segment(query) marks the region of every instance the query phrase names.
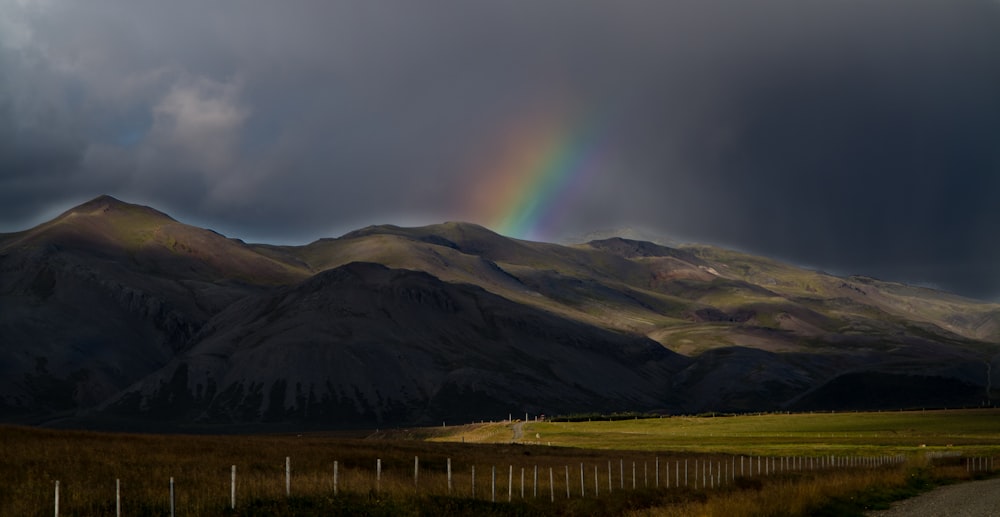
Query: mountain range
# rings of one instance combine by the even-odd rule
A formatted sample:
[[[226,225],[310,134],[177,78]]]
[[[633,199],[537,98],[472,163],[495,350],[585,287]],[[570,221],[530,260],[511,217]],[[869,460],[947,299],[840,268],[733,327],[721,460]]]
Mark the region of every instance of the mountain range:
[[[933,290],[857,276],[840,277],[718,247],[699,245],[666,246],[616,236],[567,246],[508,238],[473,224],[452,222],[416,228],[373,226],[301,246],[251,244],[177,221],[155,209],[101,196],[34,228],[0,236],[0,420],[54,426],[169,429],[342,428],[461,422],[521,415],[645,411],[675,413],[915,408],[990,404],[998,395],[994,365],[1000,364],[1000,306]]]

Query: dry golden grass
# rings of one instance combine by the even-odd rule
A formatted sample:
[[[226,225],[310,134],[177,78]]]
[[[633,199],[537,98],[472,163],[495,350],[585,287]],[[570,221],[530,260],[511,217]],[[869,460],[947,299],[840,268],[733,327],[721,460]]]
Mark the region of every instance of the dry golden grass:
[[[777,476],[752,489],[722,491],[703,500],[665,506],[652,507],[630,512],[630,517],[743,517],[780,516],[831,515],[857,511],[856,505],[851,504],[845,511],[830,503],[839,500],[851,502],[856,498],[866,500],[860,506],[891,501],[903,496],[913,495],[921,490],[919,483],[929,483],[927,487],[940,482],[952,482],[972,479],[971,475],[960,465],[930,467],[925,464],[921,469],[912,460],[906,468],[882,469],[851,469],[828,472],[818,475]],[[923,477],[915,485],[913,477],[918,475]]]
[[[788,478],[780,480],[773,480],[757,489],[731,491],[715,495],[704,501],[645,509],[631,513],[633,517],[712,516],[740,517],[745,516],[785,516],[808,515],[811,510],[834,498],[862,491],[878,484],[888,484],[901,483],[906,474],[904,470],[876,471],[861,471],[853,470],[826,474],[822,476]]]
[[[472,469],[475,465],[475,494],[478,499],[492,500],[492,469],[496,468],[496,500],[520,499],[523,468],[526,497],[547,501],[554,491],[556,499],[566,499],[566,470],[569,466],[571,497],[580,498],[580,463],[584,464],[585,488],[592,498],[595,465],[600,473],[600,489],[606,491],[608,462],[613,462],[612,477],[616,492],[623,484],[631,490],[632,463],[636,463],[637,487],[654,484],[654,456],[647,452],[592,451],[579,449],[502,444],[431,443],[414,440],[347,439],[317,435],[295,436],[232,436],[138,435],[0,427],[0,446],[4,452],[0,468],[0,515],[52,515],[54,482],[59,479],[61,515],[114,515],[115,479],[121,483],[123,513],[127,515],[162,515],[169,506],[169,478],[174,477],[176,505],[187,515],[218,515],[229,507],[231,465],[237,465],[237,508],[248,501],[285,499],[285,457],[291,457],[291,495],[324,498],[334,495],[334,461],[338,466],[338,488],[341,493],[384,493],[401,498],[448,494],[447,460],[453,460],[453,495],[471,498],[473,491]],[[414,457],[419,456],[419,477],[415,486],[413,475]],[[376,480],[376,459],[382,459],[382,480]],[[550,491],[549,476],[550,468],[555,485]],[[538,469],[537,490],[534,483],[534,468]],[[625,465],[625,482],[621,478],[621,465]],[[507,483],[513,467],[513,485]]]
[[[52,515],[54,482],[60,480],[60,515],[114,515],[115,480],[120,478],[123,515],[167,515],[169,507],[169,478],[175,478],[177,516],[241,515],[425,514],[618,515],[631,512],[635,515],[802,515],[828,499],[880,485],[906,482],[906,469],[894,468],[788,472],[704,486],[705,473],[694,465],[711,461],[716,476],[722,464],[726,475],[733,473],[733,456],[666,452],[601,450],[510,444],[433,443],[420,440],[378,439],[348,439],[329,435],[232,436],[138,435],[0,427],[0,516]],[[229,511],[231,465],[237,465],[237,512]],[[689,487],[677,489],[677,466],[688,460]],[[285,457],[291,457],[291,499],[285,496]],[[957,479],[969,476],[958,462],[946,474]],[[446,468],[449,457],[453,468],[452,490],[449,498]],[[338,496],[334,497],[334,461],[338,466]],[[580,465],[584,467],[585,498],[581,498]],[[376,458],[382,459],[382,479],[376,480]],[[419,456],[419,478],[414,483],[414,456]],[[656,486],[656,460],[660,465],[659,490]],[[520,500],[523,468],[525,501]],[[473,502],[472,466],[475,470],[475,498]],[[595,469],[600,497],[595,497]],[[494,467],[496,474],[496,492],[492,492]],[[566,468],[571,498],[567,499]],[[533,474],[538,469],[538,485]],[[507,504],[508,493],[514,504]]]

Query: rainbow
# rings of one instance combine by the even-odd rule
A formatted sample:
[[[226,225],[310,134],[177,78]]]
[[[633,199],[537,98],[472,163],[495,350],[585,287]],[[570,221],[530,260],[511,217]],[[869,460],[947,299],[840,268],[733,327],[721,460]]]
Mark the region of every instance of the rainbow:
[[[472,197],[476,219],[500,234],[522,239],[541,240],[572,211],[573,206],[599,169],[605,150],[603,139],[605,124],[598,123],[598,117],[574,117],[552,112],[520,119],[505,130],[499,159],[492,160],[493,166],[486,171],[486,180],[479,184],[478,193]]]

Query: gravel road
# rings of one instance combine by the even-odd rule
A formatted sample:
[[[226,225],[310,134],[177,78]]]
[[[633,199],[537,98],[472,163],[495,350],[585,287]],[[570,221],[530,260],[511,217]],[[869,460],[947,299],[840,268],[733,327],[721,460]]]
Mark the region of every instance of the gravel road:
[[[513,429],[513,436],[512,441],[516,442],[520,441],[523,437],[523,428],[524,422],[519,422],[514,424]]]
[[[1000,516],[1000,479],[988,479],[941,487],[916,497],[895,503],[889,510],[867,513],[871,517],[991,517]]]

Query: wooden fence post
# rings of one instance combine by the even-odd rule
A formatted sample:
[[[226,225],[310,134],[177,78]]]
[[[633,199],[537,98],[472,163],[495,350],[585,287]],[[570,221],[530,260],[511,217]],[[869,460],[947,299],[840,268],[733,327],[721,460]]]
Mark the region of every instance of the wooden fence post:
[[[632,463],[632,487],[634,491],[637,487],[636,482],[636,464],[634,460]]]
[[[623,459],[620,459],[620,486],[623,491],[624,489],[624,464]]]
[[[567,499],[571,498],[570,497],[570,482],[568,465],[566,465],[565,468],[565,474],[566,484],[565,482]]]
[[[525,471],[524,467],[521,467],[520,475],[520,485],[521,499],[524,500],[525,498]],[[527,421],[527,416],[526,419]]]
[[[585,482],[584,469],[584,465],[582,462],[580,465],[580,470],[581,492],[581,498],[585,498]]]
[[[286,456],[285,467],[285,474],[286,474],[285,478],[286,497],[290,497],[290,476],[291,472],[290,459],[291,458]]]
[[[170,476],[169,481],[169,497],[170,517],[175,517],[175,499],[174,482],[174,478]]]
[[[495,491],[496,485],[495,487],[496,475],[496,469],[495,464],[492,468],[491,489],[491,502],[495,502],[495,495],[496,489]]]
[[[554,474],[553,469],[554,468],[550,467],[550,502],[554,502]]]
[[[380,492],[381,479],[382,465],[381,459],[377,457],[377,461],[376,468],[377,466],[376,479],[376,492]]]
[[[116,517],[121,517],[121,509],[120,486],[120,479],[116,478],[116,495],[115,499],[116,503]]]
[[[655,462],[654,467],[656,472],[655,473],[655,487],[658,489],[660,485],[659,480],[659,466],[658,457],[655,457]]]
[[[414,456],[414,482],[415,490],[418,486],[419,466],[419,460],[418,456]]]
[[[339,461],[335,460],[334,463],[334,496],[338,496],[339,484]]]
[[[235,509],[236,485],[236,465],[231,465],[231,509],[233,510]]]
[[[447,458],[447,480],[448,492],[450,496],[452,492],[452,469],[451,458]]]
[[[595,463],[594,469],[595,475],[594,473],[595,487],[595,497],[599,497],[599,483],[598,468],[596,464]]]
[[[513,475],[513,466],[509,465],[508,488],[508,502],[512,502],[512,497]]]
[[[55,483],[54,494],[54,513],[55,517],[59,517],[59,495],[60,481],[56,479]]]
[[[612,464],[610,460],[608,462],[608,490],[609,494],[613,492],[612,475]]]
[[[472,494],[472,498],[475,498],[475,489],[476,485],[475,480],[475,465],[472,465],[471,470],[471,482]]]
[[[538,468],[537,464],[534,465],[533,486],[533,498],[537,498],[538,475]]]

